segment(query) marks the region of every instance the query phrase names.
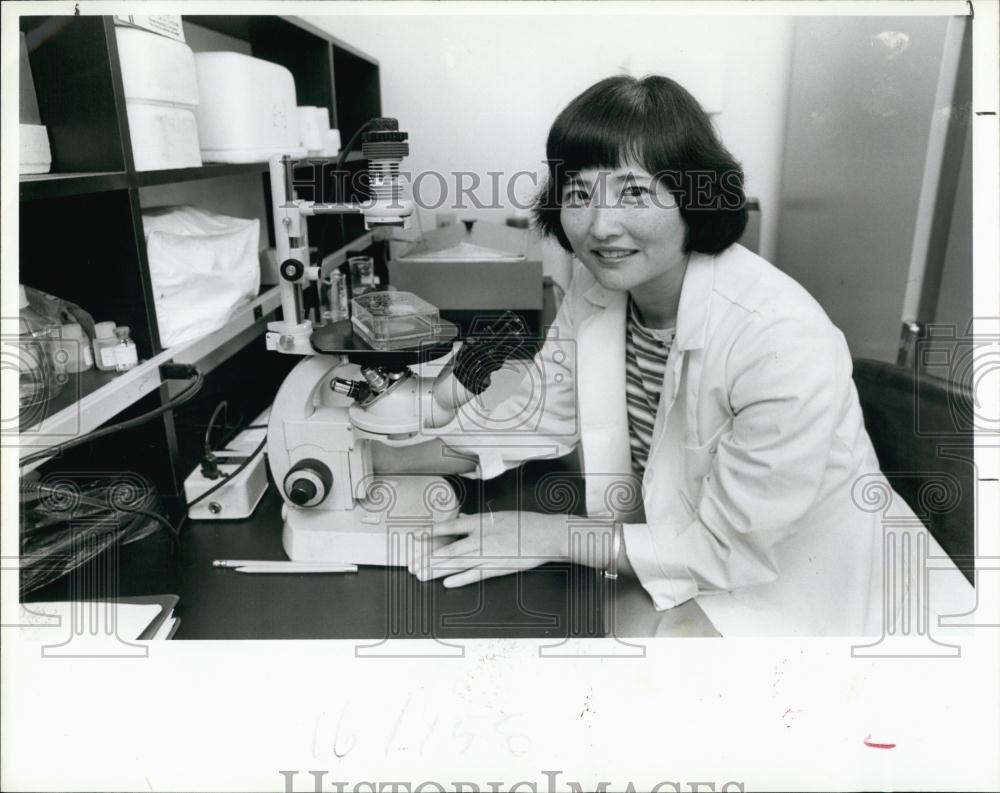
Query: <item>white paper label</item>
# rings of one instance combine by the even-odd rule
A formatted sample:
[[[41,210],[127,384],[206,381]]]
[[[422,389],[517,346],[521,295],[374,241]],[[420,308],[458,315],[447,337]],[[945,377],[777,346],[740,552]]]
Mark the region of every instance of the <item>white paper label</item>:
[[[134,343],[120,344],[115,347],[115,356],[116,368],[123,370],[129,369],[137,365],[138,361],[136,347]]]
[[[115,368],[117,360],[116,359],[116,346],[106,346],[101,348],[99,352],[100,356],[100,364],[102,368]]]

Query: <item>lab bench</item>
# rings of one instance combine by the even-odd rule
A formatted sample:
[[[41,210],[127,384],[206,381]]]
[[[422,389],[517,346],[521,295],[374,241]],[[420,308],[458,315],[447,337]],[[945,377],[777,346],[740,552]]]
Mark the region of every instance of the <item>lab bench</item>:
[[[68,600],[73,592],[92,599],[173,593],[180,597],[175,612],[181,622],[174,639],[339,639],[368,641],[370,648],[387,639],[433,638],[440,641],[485,638],[545,639],[717,635],[695,601],[658,613],[636,579],[623,576],[611,581],[592,568],[556,563],[454,589],[446,589],[441,580],[421,583],[405,569],[359,566],[357,574],[246,574],[213,566],[213,560],[230,558],[272,560],[286,559],[281,542],[281,500],[272,484],[253,516],[245,521],[188,521],[176,549],[164,531],[122,547],[30,595],[29,602]],[[533,461],[492,481],[466,480],[458,489],[464,493],[462,512],[477,513],[486,502],[494,510],[531,506],[516,494],[530,494],[540,477],[561,473],[582,504],[582,485],[573,456],[556,461]]]

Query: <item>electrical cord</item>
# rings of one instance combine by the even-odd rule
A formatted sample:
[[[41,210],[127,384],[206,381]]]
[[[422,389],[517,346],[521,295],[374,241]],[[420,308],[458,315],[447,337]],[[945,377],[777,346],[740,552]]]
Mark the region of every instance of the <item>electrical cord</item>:
[[[223,487],[247,467],[250,463],[264,448],[266,444],[267,438],[265,437],[243,462],[227,476],[225,476],[217,483],[186,505],[189,510],[194,506]]]
[[[83,444],[121,431],[139,426],[153,419],[190,401],[200,390],[204,382],[204,374],[195,368],[193,382],[178,395],[161,406],[142,415],[119,423],[98,429],[86,434],[70,440],[35,452],[20,459],[19,466],[23,467],[40,460],[57,455]]]
[[[167,519],[160,515],[151,511],[137,508],[128,508],[118,505],[114,505],[80,494],[74,493],[71,497],[81,503],[100,509],[108,509],[114,512],[119,513],[140,515],[156,522],[167,529],[174,541],[178,542],[180,538],[179,529],[174,527]],[[65,496],[65,492],[58,488],[38,483],[31,483],[27,486],[40,492],[44,491],[56,496]]]
[[[210,416],[204,437],[203,446],[204,453],[207,455],[211,453],[211,434],[215,424],[215,421],[221,411],[225,410],[225,417],[223,421],[223,427],[225,427],[228,416],[228,400],[222,400],[217,405]]]
[[[351,152],[359,136],[369,129],[373,122],[372,118],[361,126],[352,136],[347,143],[342,149],[340,154],[337,159],[333,173],[333,203],[337,203],[339,195],[338,186],[338,174],[342,173],[345,165],[347,157]]]
[[[211,479],[217,478],[219,474],[218,458],[213,454],[211,446],[211,434],[219,413],[225,410],[226,420],[228,417],[228,400],[222,400],[216,406],[211,415],[206,428],[203,443],[203,450],[201,466],[201,471],[204,476]],[[225,419],[222,426],[225,427]]]

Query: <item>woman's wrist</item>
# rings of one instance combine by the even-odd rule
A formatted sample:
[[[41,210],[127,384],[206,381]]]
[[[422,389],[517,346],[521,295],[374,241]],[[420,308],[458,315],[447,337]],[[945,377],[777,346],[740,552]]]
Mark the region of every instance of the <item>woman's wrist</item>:
[[[585,519],[562,516],[565,521],[569,561],[599,570],[609,577],[616,577],[621,574],[631,574],[632,568],[628,563],[624,548],[624,535],[622,523],[608,518],[604,519],[600,518]]]
[[[481,527],[488,534],[496,533],[502,526],[504,531],[518,534],[516,555],[534,558],[538,563],[551,562],[569,562],[593,568],[610,577],[635,575],[625,552],[623,525],[609,518],[591,519],[572,515],[519,511],[490,512]]]

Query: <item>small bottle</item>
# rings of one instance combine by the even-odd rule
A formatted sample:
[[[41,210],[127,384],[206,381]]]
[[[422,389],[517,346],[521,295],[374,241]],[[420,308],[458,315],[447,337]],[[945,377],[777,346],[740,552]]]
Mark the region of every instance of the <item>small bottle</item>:
[[[94,361],[90,341],[80,324],[74,323],[61,325],[60,338],[56,355],[65,361],[65,368],[68,373],[75,374],[92,369]]]
[[[136,344],[130,339],[130,328],[127,326],[118,326],[114,332],[118,342],[114,349],[116,364],[116,371],[121,372],[129,371],[138,364],[138,358]]]
[[[371,256],[355,256],[347,258],[351,277],[351,290],[352,298],[359,297],[375,288],[374,261]]]
[[[323,310],[323,317],[325,321],[335,322],[349,318],[348,301],[348,294],[345,274],[335,269],[329,277],[327,293],[327,305]]]
[[[106,321],[95,323],[95,337],[93,343],[94,362],[100,371],[115,371],[117,367],[116,354],[115,348],[118,344],[118,340],[115,335],[115,322]]]

